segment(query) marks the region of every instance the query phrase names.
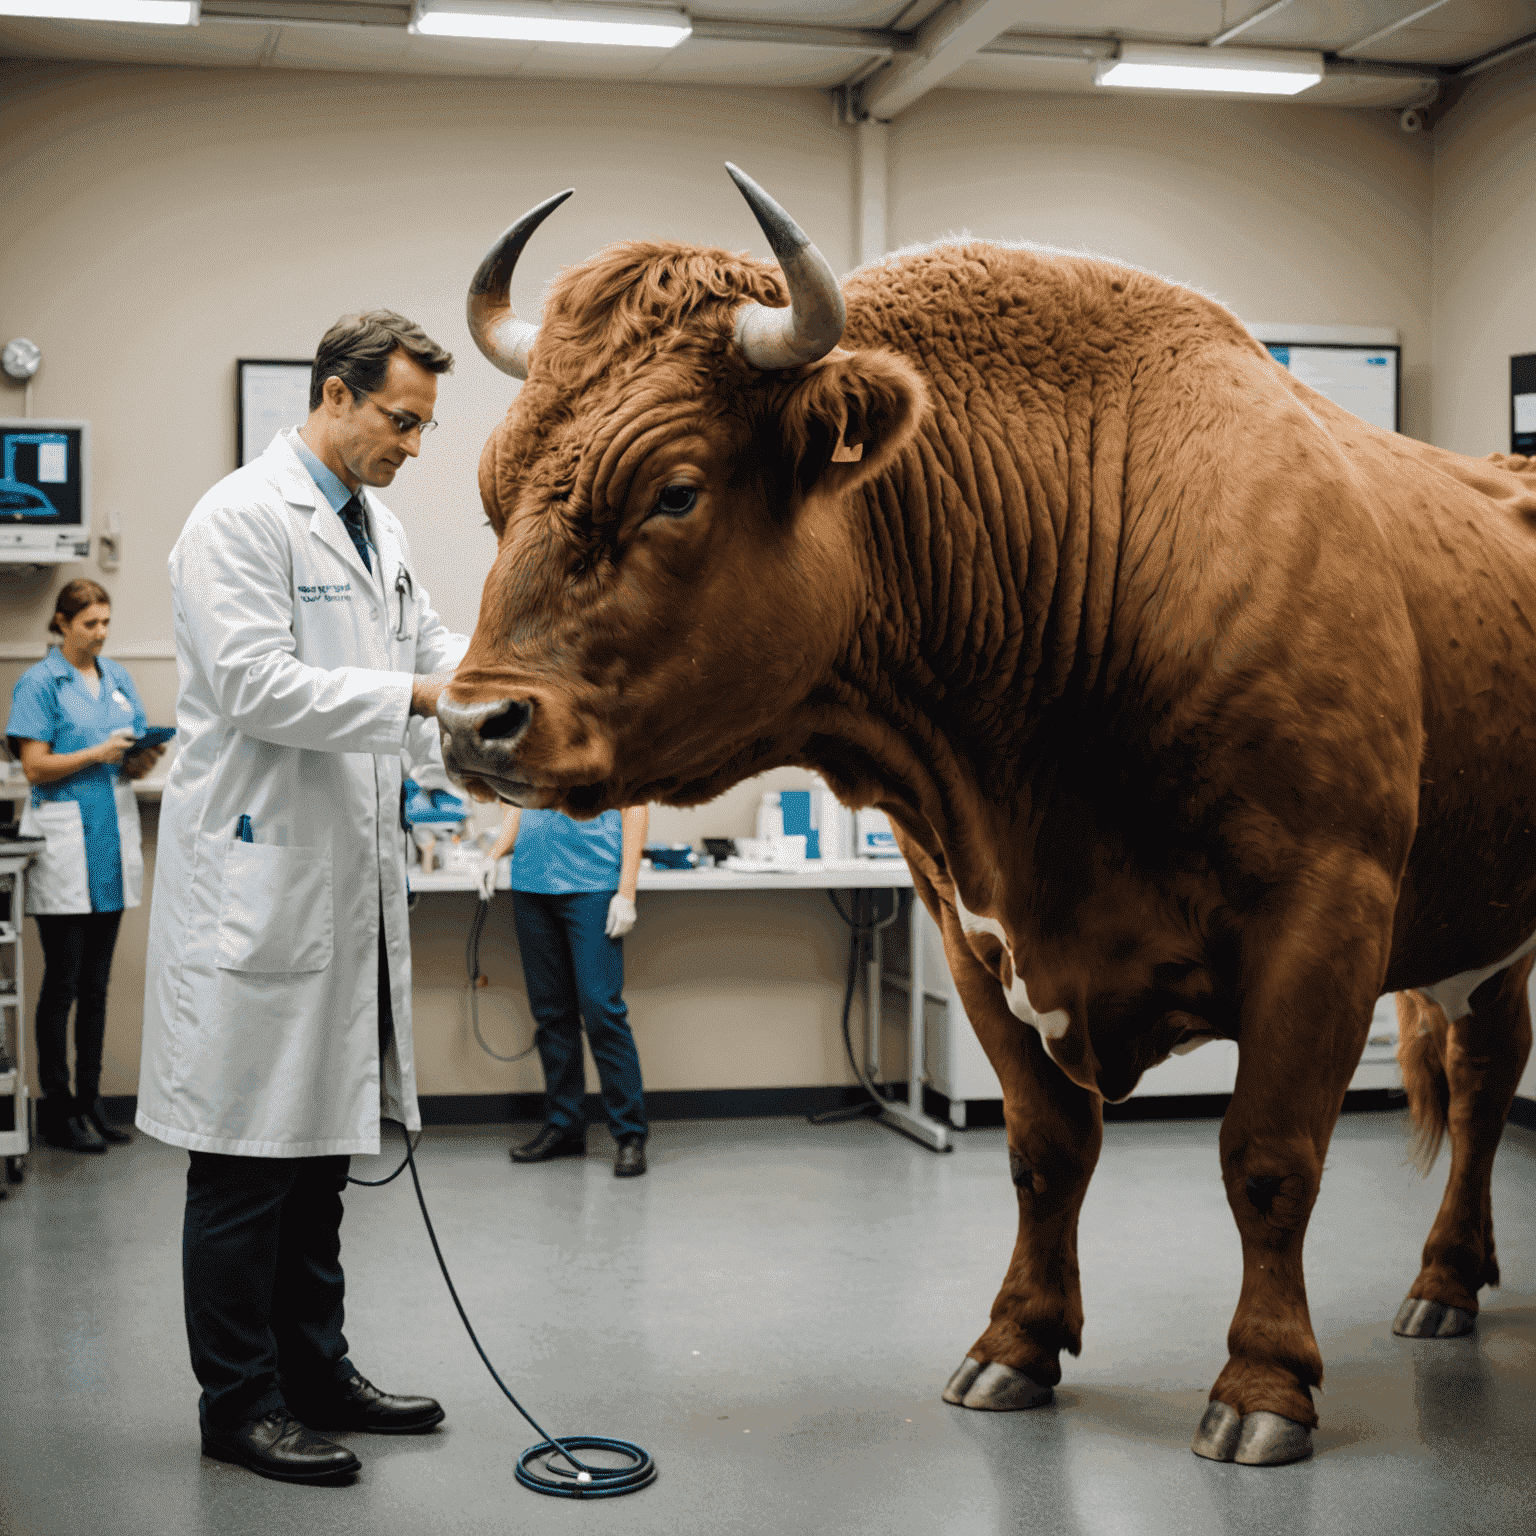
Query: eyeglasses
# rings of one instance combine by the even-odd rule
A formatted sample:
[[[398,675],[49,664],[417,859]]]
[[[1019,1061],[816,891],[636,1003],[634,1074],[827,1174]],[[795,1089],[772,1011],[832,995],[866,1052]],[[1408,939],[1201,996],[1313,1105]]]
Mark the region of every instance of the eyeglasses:
[[[418,431],[424,435],[434,429],[438,424],[435,419],[421,420],[407,413],[400,413],[383,406],[368,393],[360,390],[353,389],[353,393],[368,401],[388,419],[400,437],[407,437],[413,432]]]

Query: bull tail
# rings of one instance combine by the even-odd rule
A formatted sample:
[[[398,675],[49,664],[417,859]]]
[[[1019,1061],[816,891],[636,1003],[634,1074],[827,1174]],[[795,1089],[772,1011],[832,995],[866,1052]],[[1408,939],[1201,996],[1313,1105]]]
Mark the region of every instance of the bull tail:
[[[1396,994],[1399,1023],[1398,1059],[1405,1087],[1413,1133],[1409,1161],[1426,1177],[1437,1157],[1448,1126],[1450,1088],[1443,1057],[1449,1025],[1440,1006],[1418,991],[1403,991]]]

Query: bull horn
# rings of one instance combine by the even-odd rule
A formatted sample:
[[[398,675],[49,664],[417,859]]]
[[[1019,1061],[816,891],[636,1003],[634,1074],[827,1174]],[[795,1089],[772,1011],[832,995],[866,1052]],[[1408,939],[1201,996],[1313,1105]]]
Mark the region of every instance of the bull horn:
[[[501,235],[474,273],[466,300],[466,318],[470,332],[480,352],[498,369],[522,381],[527,379],[531,351],[539,327],[517,319],[511,305],[509,289],[515,266],[529,238],[548,215],[572,195],[574,189],[567,189],[529,210]]]
[[[749,303],[737,315],[734,337],[751,365],[762,370],[788,369],[813,362],[827,355],[840,341],[846,322],[846,309],[836,278],[823,256],[784,209],[737,166],[726,161],[726,169],[751,208],[779,264],[790,291],[791,304],[788,310]]]

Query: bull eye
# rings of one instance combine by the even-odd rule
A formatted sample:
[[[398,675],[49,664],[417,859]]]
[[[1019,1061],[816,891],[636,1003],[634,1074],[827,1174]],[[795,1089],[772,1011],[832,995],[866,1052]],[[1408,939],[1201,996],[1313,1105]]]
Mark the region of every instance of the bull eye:
[[[693,510],[698,500],[698,491],[690,486],[678,484],[665,487],[658,497],[654,510],[655,514],[676,517],[685,516]]]

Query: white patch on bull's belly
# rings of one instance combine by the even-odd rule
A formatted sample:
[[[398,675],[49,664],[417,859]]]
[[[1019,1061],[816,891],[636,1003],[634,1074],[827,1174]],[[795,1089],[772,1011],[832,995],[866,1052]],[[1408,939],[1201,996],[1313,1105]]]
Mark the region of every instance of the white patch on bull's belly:
[[[1045,1040],[1059,1039],[1066,1034],[1070,1026],[1070,1017],[1064,1009],[1058,1009],[1042,1014],[1031,1004],[1025,983],[1014,960],[1012,950],[1002,927],[997,920],[980,916],[967,909],[956,887],[954,894],[957,915],[964,933],[986,933],[998,939],[1009,958],[1012,981],[1005,991],[1005,998],[1011,1011],[1020,1019],[1036,1028]]]
[[[1170,1054],[1180,1056],[1187,1054],[1219,1037],[1212,1035],[1200,1035],[1181,1041],[1172,1047]]]
[[[1448,1020],[1453,1022],[1470,1013],[1470,998],[1473,991],[1486,980],[1509,966],[1536,948],[1536,933],[1534,933],[1508,957],[1479,970],[1464,972],[1434,984],[1415,989],[1428,996],[1442,1008]]]

